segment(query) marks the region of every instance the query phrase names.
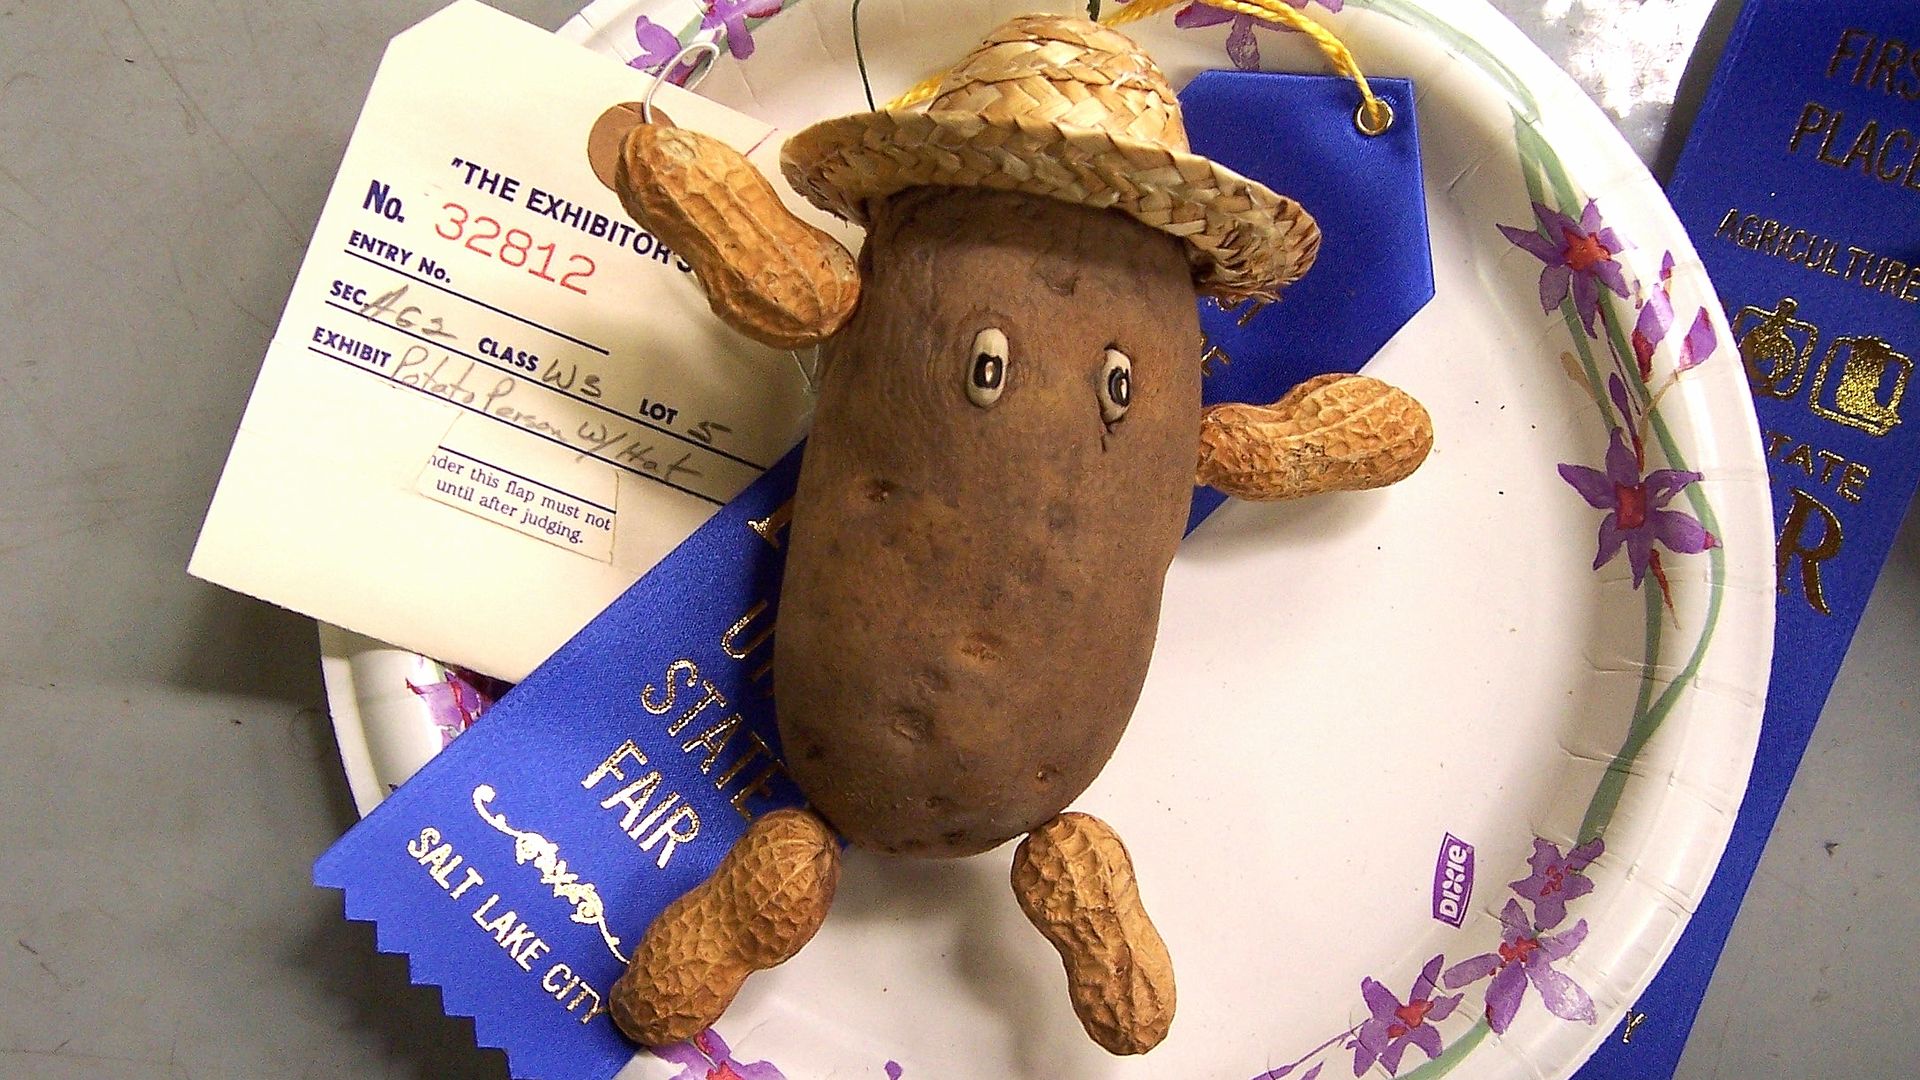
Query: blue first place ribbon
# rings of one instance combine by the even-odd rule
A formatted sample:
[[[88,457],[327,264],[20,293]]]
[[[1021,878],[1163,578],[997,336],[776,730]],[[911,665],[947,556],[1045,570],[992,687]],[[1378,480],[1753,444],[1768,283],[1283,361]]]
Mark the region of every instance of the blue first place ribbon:
[[[782,569],[783,529],[802,451],[795,449],[713,517],[319,859],[314,882],[344,891],[347,917],[376,923],[379,949],[409,955],[413,981],[440,986],[448,1013],[473,1017],[478,1042],[506,1050],[512,1075],[547,1080],[605,1080],[635,1052],[605,1016],[608,995],[640,935],[665,906],[707,877],[757,813],[803,802],[779,761],[771,695],[771,641]],[[1209,346],[1205,400],[1271,401],[1312,374],[1358,370],[1433,294],[1413,89],[1406,80],[1373,80],[1398,119],[1387,133],[1369,138],[1354,129],[1352,83],[1333,77],[1218,72],[1200,75],[1182,94],[1193,148],[1302,202],[1326,236],[1320,263],[1275,306],[1255,312],[1201,305]],[[1220,493],[1197,488],[1190,529],[1221,503]]]
[[[1669,960],[1614,1034],[1577,1075],[1580,1080],[1645,1080],[1673,1075],[1720,951],[1920,475],[1920,426],[1910,423],[1915,358],[1920,358],[1920,8],[1910,0],[1749,0],[1741,14],[1668,191],[1718,290],[1746,365],[1770,470],[1778,531],[1776,640],[1771,680],[1752,778],[1721,865]]]

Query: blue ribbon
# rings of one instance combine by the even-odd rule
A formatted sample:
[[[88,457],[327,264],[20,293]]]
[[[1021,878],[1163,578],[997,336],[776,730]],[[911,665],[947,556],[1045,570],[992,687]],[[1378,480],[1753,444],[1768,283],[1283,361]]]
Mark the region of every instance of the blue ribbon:
[[[514,1076],[605,1080],[636,1051],[603,1014],[607,996],[646,926],[671,901],[707,877],[757,813],[804,801],[779,764],[770,690],[771,633],[783,561],[781,508],[792,492],[801,452],[794,450],[696,532],[321,857],[314,869],[315,884],[344,890],[347,917],[376,922],[380,949],[410,955],[414,982],[440,985],[448,1013],[473,1017],[478,1042],[506,1050]]]
[[[1673,1075],[1719,954],[1920,474],[1920,435],[1909,385],[1920,346],[1920,149],[1920,12],[1910,0],[1848,0],[1816,4],[1786,0],[1751,0],[1743,10],[1668,191],[1718,289],[1744,357],[1768,454],[1780,541],[1776,641],[1770,689],[1752,779],[1719,870],[1671,957],[1617,1032],[1577,1075],[1582,1080],[1642,1080]]]

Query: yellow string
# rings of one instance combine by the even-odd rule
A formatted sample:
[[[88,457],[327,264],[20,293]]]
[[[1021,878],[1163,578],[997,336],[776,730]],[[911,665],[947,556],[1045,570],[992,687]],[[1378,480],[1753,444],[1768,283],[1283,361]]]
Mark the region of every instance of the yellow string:
[[[1227,11],[1281,23],[1308,36],[1316,45],[1336,72],[1352,80],[1360,91],[1362,103],[1358,116],[1363,130],[1373,135],[1384,131],[1392,122],[1391,108],[1376,95],[1351,52],[1331,31],[1282,0],[1200,0],[1208,5]],[[1189,1],[1185,0],[1135,0],[1129,5],[1111,8],[1100,20],[1104,25],[1117,26],[1142,20]],[[886,104],[888,110],[903,109],[929,99],[936,93],[943,76],[937,75],[924,80]]]

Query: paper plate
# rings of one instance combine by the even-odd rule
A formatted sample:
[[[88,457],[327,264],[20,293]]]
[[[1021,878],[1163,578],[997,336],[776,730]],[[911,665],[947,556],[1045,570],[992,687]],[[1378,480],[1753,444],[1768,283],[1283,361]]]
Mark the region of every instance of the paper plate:
[[[1368,369],[1416,394],[1433,413],[1439,441],[1423,471],[1395,489],[1280,506],[1228,505],[1187,541],[1168,576],[1160,640],[1144,695],[1115,759],[1075,807],[1101,815],[1123,834],[1179,974],[1179,1016],[1167,1041],[1144,1058],[1112,1059],[1088,1041],[1069,1009],[1059,960],[1019,913],[1007,884],[1008,850],[950,863],[849,856],[832,917],[796,960],[752,979],[715,1033],[634,1062],[623,1076],[1168,1078],[1565,1077],[1611,1032],[1664,958],[1711,878],[1748,779],[1769,669],[1774,590],[1767,478],[1742,367],[1699,261],[1658,188],[1604,115],[1518,31],[1479,0],[1347,0],[1339,13],[1309,8],[1348,42],[1366,71],[1416,80],[1438,295]],[[725,27],[730,51],[700,91],[786,128],[865,107],[846,0],[600,0],[561,33],[644,68]],[[356,795],[388,791],[443,737],[406,660],[333,638],[327,678]],[[885,98],[946,65],[1024,2],[869,3],[860,28],[875,96]],[[1324,70],[1299,37],[1241,19],[1181,30],[1168,14],[1128,27],[1180,83],[1233,57],[1271,69]]]
[[[323,622],[319,628],[323,675],[330,713],[352,796],[359,813],[363,816],[473,723],[511,686],[505,683]]]

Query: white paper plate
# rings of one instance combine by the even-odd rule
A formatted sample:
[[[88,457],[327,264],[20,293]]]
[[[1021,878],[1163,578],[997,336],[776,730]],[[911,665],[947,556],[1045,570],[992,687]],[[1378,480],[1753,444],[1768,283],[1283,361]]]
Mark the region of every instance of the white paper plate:
[[[1439,443],[1424,470],[1393,490],[1273,507],[1229,505],[1186,542],[1170,573],[1155,666],[1120,752],[1077,806],[1110,820],[1129,842],[1146,900],[1177,961],[1181,1008],[1170,1038],[1145,1058],[1111,1059],[1086,1039],[1069,1009],[1057,958],[1020,915],[1007,887],[1007,852],[939,864],[850,855],[832,918],[795,961],[751,980],[713,1039],[635,1062],[625,1075],[705,1079],[726,1060],[740,1077],[1437,1077],[1566,1077],[1614,1027],[1664,959],[1711,877],[1739,806],[1756,741],[1769,666],[1774,592],[1767,478],[1741,365],[1703,271],[1658,187],[1601,112],[1522,35],[1480,0],[1347,0],[1339,15],[1312,8],[1350,44],[1365,70],[1417,81],[1438,294],[1369,369],[1415,393],[1434,413]],[[846,0],[754,4],[717,0],[751,35],[700,91],[787,128],[863,107]],[[423,700],[367,665],[406,663],[337,637],[328,642],[328,682],[355,795],[385,793],[432,750]],[[867,4],[861,27],[876,96],[886,97],[950,62],[1001,19],[1035,5],[1001,0]],[[1618,243],[1626,297],[1599,288],[1600,337],[1588,337],[1573,299],[1542,314],[1543,261],[1497,228],[1540,229],[1535,200],[1580,218],[1589,200]],[[629,61],[694,37],[708,32],[699,0],[599,0],[561,33]],[[1268,69],[1323,70],[1299,38],[1262,27],[1177,30],[1167,14],[1129,28],[1179,82],[1225,62],[1228,33],[1250,33]],[[1433,915],[1450,839],[1473,846],[1474,886],[1459,929]],[[1676,317],[1641,375],[1631,331],[1658,291],[1668,291]],[[1715,546],[1686,554],[1699,538],[1687,522],[1705,522]],[[1609,529],[1626,545],[1596,569]]]
[[[363,816],[481,716],[509,688],[509,684],[324,623],[319,626],[323,677],[337,739],[356,809]]]

